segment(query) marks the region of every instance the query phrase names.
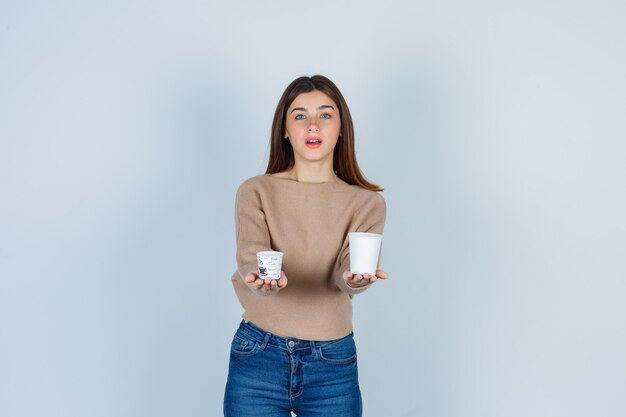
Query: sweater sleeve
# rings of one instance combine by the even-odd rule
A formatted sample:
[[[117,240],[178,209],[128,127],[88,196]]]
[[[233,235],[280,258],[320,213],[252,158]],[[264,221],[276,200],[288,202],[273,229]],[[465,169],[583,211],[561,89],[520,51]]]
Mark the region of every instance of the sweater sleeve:
[[[384,198],[378,193],[373,193],[371,197],[367,202],[355,215],[352,224],[352,228],[348,232],[365,232],[382,234],[386,217],[386,204]],[[343,277],[343,272],[349,269],[350,259],[349,241],[347,232],[340,252],[336,267],[334,274],[336,285],[343,291],[351,295],[361,293],[371,286],[369,285],[359,288],[353,288],[347,285]]]
[[[270,236],[266,221],[265,214],[262,207],[260,194],[250,182],[244,182],[237,191],[235,207],[236,241],[236,258],[238,271],[240,276],[243,281],[250,272],[257,270],[257,260],[256,253],[265,250],[271,250]]]

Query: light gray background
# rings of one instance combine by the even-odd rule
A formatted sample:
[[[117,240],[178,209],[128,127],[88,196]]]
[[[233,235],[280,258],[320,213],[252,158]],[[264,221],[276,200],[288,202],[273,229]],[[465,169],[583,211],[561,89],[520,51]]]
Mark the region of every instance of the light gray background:
[[[388,209],[383,265],[393,277],[355,299],[355,334],[360,347],[360,369],[366,416],[493,417],[625,416],[626,412],[626,307],[625,222],[626,7],[622,1],[481,1],[395,2],[187,1],[0,1],[0,414],[4,417],[40,416],[95,417],[220,416],[230,340],[242,313],[229,283],[234,263],[233,200],[238,183],[265,170],[271,117],[282,90],[297,75],[321,73],[331,77],[344,93],[354,117],[360,162],[367,177],[384,186]]]

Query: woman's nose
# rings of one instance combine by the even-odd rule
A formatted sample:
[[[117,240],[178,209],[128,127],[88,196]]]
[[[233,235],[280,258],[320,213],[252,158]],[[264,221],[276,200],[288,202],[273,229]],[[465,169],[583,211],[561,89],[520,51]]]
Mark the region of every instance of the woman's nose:
[[[315,132],[319,131],[319,127],[316,122],[312,122],[309,126],[308,131],[311,132]]]

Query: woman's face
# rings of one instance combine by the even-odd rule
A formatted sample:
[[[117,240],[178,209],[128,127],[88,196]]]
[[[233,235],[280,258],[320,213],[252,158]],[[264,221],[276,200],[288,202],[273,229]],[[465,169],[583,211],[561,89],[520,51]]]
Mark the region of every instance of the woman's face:
[[[328,96],[320,91],[315,90],[310,92],[298,95],[287,110],[284,137],[290,141],[295,153],[295,160],[316,162],[328,159],[332,160],[334,148],[337,142],[341,126],[339,111],[337,104]]]

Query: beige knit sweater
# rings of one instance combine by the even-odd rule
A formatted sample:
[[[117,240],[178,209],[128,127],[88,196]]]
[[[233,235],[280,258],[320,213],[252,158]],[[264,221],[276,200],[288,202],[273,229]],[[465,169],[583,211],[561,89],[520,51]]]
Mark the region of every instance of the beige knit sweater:
[[[385,201],[380,194],[356,186],[338,183],[307,183],[266,175],[261,175],[246,180],[237,191],[236,204],[237,271],[231,276],[235,291],[244,310],[243,318],[270,332],[281,336],[312,340],[333,340],[344,336],[352,332],[352,295],[361,292],[366,288],[357,289],[348,287],[341,274],[349,268],[349,251],[347,233],[352,231],[382,233],[386,214]],[[288,279],[288,285],[276,294],[260,295],[248,288],[243,279],[251,272],[257,270],[256,252],[271,250],[284,252],[283,269]]]

